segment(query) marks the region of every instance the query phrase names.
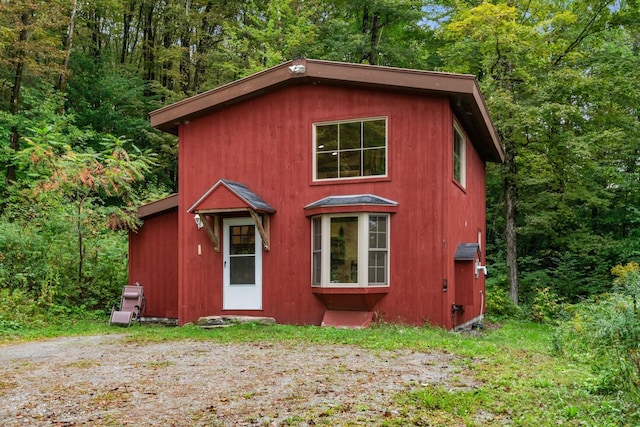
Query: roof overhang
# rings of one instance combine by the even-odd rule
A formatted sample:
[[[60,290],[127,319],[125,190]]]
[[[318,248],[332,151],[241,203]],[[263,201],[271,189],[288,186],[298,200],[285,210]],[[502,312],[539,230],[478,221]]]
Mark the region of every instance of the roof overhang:
[[[167,197],[142,205],[137,208],[137,214],[140,219],[144,219],[152,216],[161,214],[165,212],[173,210],[177,210],[178,206],[178,194],[174,194]]]
[[[296,59],[156,110],[150,113],[151,125],[163,131],[177,135],[179,126],[200,117],[227,106],[288,86],[300,84],[324,84],[401,91],[424,95],[434,95],[447,96],[458,120],[477,147],[483,158],[489,161],[503,162],[504,155],[497,132],[495,131],[475,77],[471,75],[435,72],[307,59]]]

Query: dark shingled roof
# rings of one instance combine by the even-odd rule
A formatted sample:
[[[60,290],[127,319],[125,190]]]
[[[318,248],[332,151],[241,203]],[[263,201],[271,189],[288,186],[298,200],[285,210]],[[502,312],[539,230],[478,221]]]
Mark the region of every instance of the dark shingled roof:
[[[243,184],[228,180],[224,179],[221,179],[220,182],[224,183],[229,189],[235,193],[249,205],[255,209],[267,212],[275,212],[275,209],[257,195],[251,191],[248,187]]]
[[[474,260],[479,254],[479,243],[462,243],[458,245],[455,253],[454,260]]]
[[[223,185],[236,195],[251,208],[257,211],[269,213],[274,213],[276,210],[249,189],[246,185],[225,179],[221,179],[205,193],[204,193],[202,197],[188,209],[188,213],[194,211],[198,206],[202,202],[220,185]]]
[[[334,206],[370,205],[383,206],[398,206],[397,202],[378,196],[370,194],[362,194],[360,195],[352,195],[330,196],[324,198],[305,206],[305,209]]]

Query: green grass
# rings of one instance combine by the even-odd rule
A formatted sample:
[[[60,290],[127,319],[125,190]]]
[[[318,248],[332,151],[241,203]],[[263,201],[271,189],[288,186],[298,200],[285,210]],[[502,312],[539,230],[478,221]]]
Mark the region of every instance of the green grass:
[[[494,328],[489,328],[477,334],[449,332],[436,328],[383,324],[360,330],[281,325],[269,326],[254,324],[239,325],[227,328],[204,330],[192,325],[169,327],[146,325],[135,325],[130,328],[109,328],[106,319],[101,322],[90,320],[68,321],[58,325],[36,329],[22,329],[0,332],[0,343],[44,339],[59,336],[117,333],[127,334],[127,340],[140,343],[180,340],[204,340],[226,343],[247,342],[330,345],[352,345],[376,351],[403,349],[446,352],[457,356],[456,367],[466,376],[474,379],[476,386],[472,388],[448,388],[431,385],[415,385],[410,392],[390,397],[390,414],[373,420],[360,420],[365,424],[394,426],[409,425],[452,426],[631,426],[640,425],[640,416],[637,405],[622,395],[600,395],[593,392],[594,376],[589,367],[576,362],[576,358],[566,358],[551,351],[551,339],[553,332],[552,327],[532,323],[511,321]],[[330,418],[325,414],[321,419]]]

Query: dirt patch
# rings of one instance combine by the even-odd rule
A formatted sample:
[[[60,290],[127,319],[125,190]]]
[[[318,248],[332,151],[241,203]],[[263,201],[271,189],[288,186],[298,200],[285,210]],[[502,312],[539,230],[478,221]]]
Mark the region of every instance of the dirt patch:
[[[424,384],[438,384],[451,388],[473,387],[473,381],[465,375],[454,356],[440,352],[392,351],[373,351],[350,346],[334,346],[271,344],[221,344],[213,342],[183,341],[143,344],[127,342],[122,335],[63,338],[50,341],[0,346],[0,426],[17,426],[133,425],[137,426],[284,425],[300,425],[360,423],[376,424],[395,413],[393,396]]]

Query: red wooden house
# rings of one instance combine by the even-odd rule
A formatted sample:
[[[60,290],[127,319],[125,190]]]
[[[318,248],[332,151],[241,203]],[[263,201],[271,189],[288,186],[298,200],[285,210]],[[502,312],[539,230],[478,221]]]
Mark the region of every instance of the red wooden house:
[[[144,285],[147,298],[146,316],[178,319],[180,325],[208,315],[241,315],[274,317],[278,323],[344,325],[365,324],[377,316],[386,321],[421,325],[426,322],[450,329],[480,319],[484,309],[485,166],[487,161],[501,162],[504,154],[473,76],[301,59],[295,60],[151,112],[152,126],[179,136],[179,194],[139,208],[144,225],[130,236],[130,281]]]

